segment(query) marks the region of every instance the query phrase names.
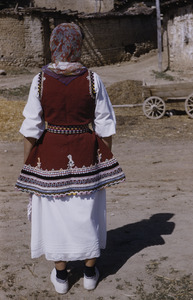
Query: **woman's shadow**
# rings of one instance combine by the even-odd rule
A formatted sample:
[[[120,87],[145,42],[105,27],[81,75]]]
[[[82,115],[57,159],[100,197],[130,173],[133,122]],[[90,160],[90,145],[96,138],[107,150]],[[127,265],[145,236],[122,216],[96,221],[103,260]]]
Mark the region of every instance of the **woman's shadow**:
[[[161,235],[167,235],[172,234],[175,226],[175,222],[169,222],[169,220],[175,215],[171,213],[159,213],[153,215],[148,219],[143,220],[136,223],[125,225],[123,227],[117,228],[113,230],[108,231],[107,236],[107,245],[106,249],[102,251],[101,256],[98,262],[99,269],[101,270],[101,280],[112,274],[115,274],[127,261],[131,257],[139,252],[144,248],[157,245],[161,245],[165,244],[165,242]]]

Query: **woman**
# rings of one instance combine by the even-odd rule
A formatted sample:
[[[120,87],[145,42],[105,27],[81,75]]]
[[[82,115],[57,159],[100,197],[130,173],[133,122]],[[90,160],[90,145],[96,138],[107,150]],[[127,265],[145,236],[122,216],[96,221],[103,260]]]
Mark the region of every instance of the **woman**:
[[[109,99],[103,84],[98,75],[85,68],[79,61],[81,55],[82,35],[79,27],[74,24],[64,23],[57,26],[51,34],[50,44],[52,63],[42,68],[42,72],[33,79],[27,103],[23,113],[25,118],[20,130],[24,137],[24,166],[16,184],[17,189],[30,193],[31,197],[31,257],[35,258],[45,255],[46,259],[55,261],[55,267],[51,273],[51,280],[57,292],[62,294],[67,292],[69,287],[68,282],[67,261],[84,260],[84,288],[90,290],[95,288],[99,278],[99,273],[96,267],[96,258],[100,256],[100,249],[105,248],[106,242],[106,197],[104,188],[123,181],[125,177],[118,163],[110,151],[112,140],[112,136],[115,132],[115,116]],[[88,126],[91,122],[93,130]],[[45,120],[48,125],[45,130]]]

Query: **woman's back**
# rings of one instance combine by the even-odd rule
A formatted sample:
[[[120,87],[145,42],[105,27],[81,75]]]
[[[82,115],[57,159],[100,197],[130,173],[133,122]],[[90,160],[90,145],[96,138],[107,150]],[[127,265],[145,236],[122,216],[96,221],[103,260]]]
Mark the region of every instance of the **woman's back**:
[[[54,73],[50,75],[43,73],[43,89],[41,101],[42,107],[43,107],[44,117],[47,122],[54,125],[83,125],[88,124],[93,121],[94,118],[95,102],[91,87],[92,81],[92,73],[86,70],[82,75],[78,76],[71,76],[65,77],[61,75],[59,80],[55,78]]]

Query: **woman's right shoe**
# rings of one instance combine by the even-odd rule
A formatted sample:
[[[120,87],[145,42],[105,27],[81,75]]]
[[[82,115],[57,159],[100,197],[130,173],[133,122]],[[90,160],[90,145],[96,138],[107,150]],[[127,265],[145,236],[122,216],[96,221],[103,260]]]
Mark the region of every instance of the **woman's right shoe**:
[[[83,285],[84,283],[84,288],[88,290],[92,290],[95,289],[99,278],[99,272],[97,268],[95,266],[95,275],[92,277],[87,277],[84,273]]]
[[[53,284],[55,288],[56,292],[58,292],[60,294],[64,294],[68,292],[69,286],[68,279],[64,280],[62,280],[56,277],[56,269],[54,268],[51,273],[50,277],[51,281]]]

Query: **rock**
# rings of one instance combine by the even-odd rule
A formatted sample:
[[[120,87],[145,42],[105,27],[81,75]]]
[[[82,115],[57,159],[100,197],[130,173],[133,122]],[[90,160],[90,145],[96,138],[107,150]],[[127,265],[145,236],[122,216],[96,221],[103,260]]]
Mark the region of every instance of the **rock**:
[[[6,75],[6,72],[4,70],[0,70],[0,75]]]

